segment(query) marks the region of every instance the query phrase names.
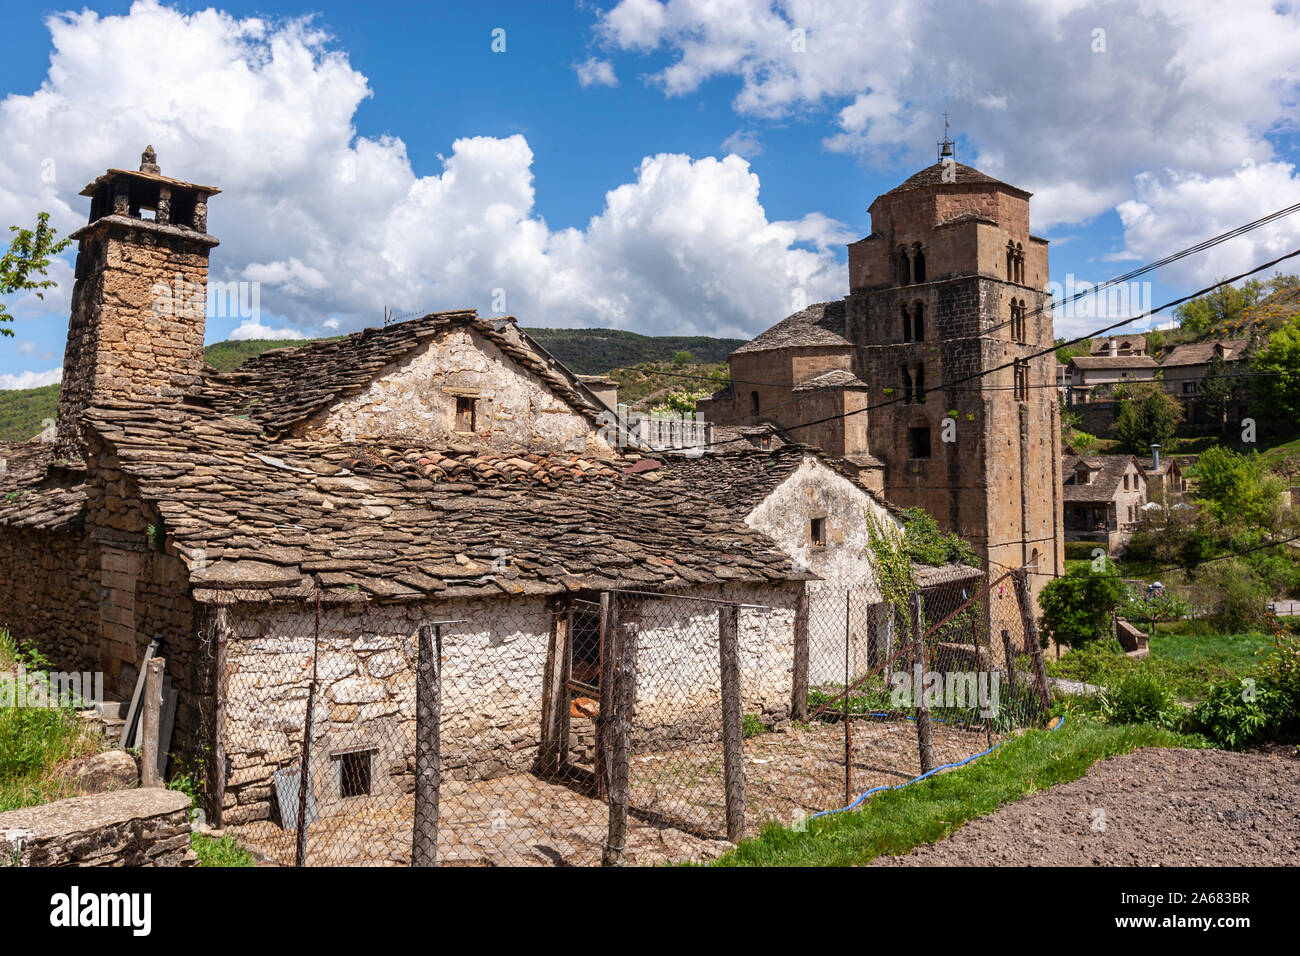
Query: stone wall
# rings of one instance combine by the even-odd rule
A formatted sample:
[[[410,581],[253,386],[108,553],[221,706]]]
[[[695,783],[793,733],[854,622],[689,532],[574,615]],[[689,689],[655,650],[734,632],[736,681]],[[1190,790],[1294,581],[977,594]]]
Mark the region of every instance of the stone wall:
[[[322,613],[316,671],[318,683],[313,722],[313,795],[322,814],[340,802],[335,755],[357,749],[372,751],[372,793],[380,794],[411,789],[413,782],[417,632],[422,622],[463,618],[467,623],[444,628],[442,647],[442,768],[445,780],[476,780],[529,770],[538,755],[543,681],[554,610],[547,598],[520,598],[498,600],[328,607]],[[315,609],[304,605],[235,604],[225,609],[224,674],[220,679],[227,705],[220,744],[227,760],[222,823],[232,825],[271,817],[273,772],[298,765],[311,674],[315,625]],[[622,619],[636,634],[641,655],[638,679],[638,746],[701,734],[697,715],[718,713],[717,603],[648,599],[644,608],[630,610]],[[699,595],[772,607],[770,611],[743,609],[738,633],[746,708],[787,713],[793,665],[793,619],[797,588],[775,586],[712,588]],[[575,758],[583,748],[580,720],[573,721]]]
[[[197,862],[191,847],[190,797],[176,791],[152,788],[123,790],[66,799],[47,804],[0,813],[0,865],[55,867],[188,866]]]
[[[426,441],[430,447],[442,447],[450,443],[506,448],[524,447],[537,452],[577,452],[609,457],[614,450],[588,419],[556,395],[546,383],[504,355],[497,346],[470,328],[455,328],[433,339],[430,344],[385,370],[359,395],[338,402],[297,428],[298,433],[311,437],[333,439],[363,439],[369,436],[395,436]],[[458,398],[473,403],[473,428],[465,429],[457,417]]]
[[[2,528],[0,532],[0,624],[8,627],[15,641],[32,641],[60,670],[98,670],[96,625],[99,597],[97,555],[84,531],[60,532]]]
[[[129,224],[112,217],[95,221],[75,234],[79,244],[57,422],[56,450],[60,457],[82,458],[84,437],[81,412],[96,401],[129,399],[168,402],[178,400],[186,388],[198,383],[203,361],[208,251],[217,241],[203,234],[146,221]]]

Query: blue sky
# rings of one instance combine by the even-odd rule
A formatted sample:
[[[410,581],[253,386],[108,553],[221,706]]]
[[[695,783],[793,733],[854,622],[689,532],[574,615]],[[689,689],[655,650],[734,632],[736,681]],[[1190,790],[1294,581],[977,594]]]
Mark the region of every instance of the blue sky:
[[[29,223],[45,208],[65,232],[84,222],[87,202],[75,193],[104,167],[134,165],[146,142],[156,145],[164,173],[223,186],[211,209],[214,278],[257,284],[259,314],[212,316],[208,338],[317,335],[374,325],[385,305],[402,311],[471,306],[490,312],[496,295],[527,325],[614,326],[649,333],[755,334],[806,302],[846,293],[844,241],[866,234],[871,199],[933,159],[945,109],[951,113],[960,159],[1033,191],[1034,232],[1052,239],[1052,280],[1097,281],[1300,199],[1295,167],[1300,15],[1288,4],[1163,3],[997,2],[952,5],[854,0],[703,0],[450,4],[161,4],[151,1],[11,13],[0,48],[6,67],[0,97],[0,224]],[[0,386],[54,380],[66,335],[71,252],[53,273],[62,286],[44,301],[10,298],[16,336],[0,340]],[[1300,228],[1289,221],[1157,275],[1149,291],[1155,303],[1300,245]],[[1103,321],[1086,316],[1060,316],[1057,332],[1080,332]],[[504,30],[504,52],[492,50],[496,29]]]

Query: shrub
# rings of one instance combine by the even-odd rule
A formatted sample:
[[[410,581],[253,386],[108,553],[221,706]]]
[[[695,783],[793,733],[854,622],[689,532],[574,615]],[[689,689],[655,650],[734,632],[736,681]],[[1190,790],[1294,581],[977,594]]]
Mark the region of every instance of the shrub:
[[[1101,712],[1113,723],[1147,723],[1172,728],[1177,724],[1182,714],[1173,692],[1165,681],[1151,669],[1142,668],[1134,670],[1122,677],[1116,685],[1108,688],[1101,696]]]
[[[1093,551],[1101,547],[1098,543],[1082,541],[1067,541],[1064,545],[1064,557],[1068,560],[1090,560],[1094,558]]]
[[[1283,722],[1285,708],[1282,695],[1270,685],[1244,678],[1215,684],[1205,699],[1195,710],[1191,719],[1192,729],[1202,734],[1218,745],[1231,749],[1242,749],[1266,737],[1271,728]]]
[[[1127,588],[1108,561],[1106,572],[1096,572],[1089,567],[1074,567],[1065,576],[1048,582],[1041,591],[1038,600],[1043,612],[1041,619],[1043,637],[1071,647],[1112,636],[1111,614],[1127,597]]]
[[[1214,617],[1220,630],[1227,634],[1260,629],[1264,622],[1269,595],[1268,587],[1243,560],[1235,558],[1206,564],[1197,574],[1197,583],[1206,585],[1212,591],[1214,602]]]
[[[766,733],[769,729],[758,714],[745,714],[743,717],[743,735],[746,739]]]

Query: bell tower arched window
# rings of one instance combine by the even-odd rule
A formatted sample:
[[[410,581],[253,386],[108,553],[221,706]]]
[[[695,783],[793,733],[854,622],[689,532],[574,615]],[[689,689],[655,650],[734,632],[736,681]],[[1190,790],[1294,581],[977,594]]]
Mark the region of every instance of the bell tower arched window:
[[[1015,260],[1015,250],[1013,242],[1008,240],[1006,252],[1006,277],[1008,281],[1014,281],[1015,275],[1015,270],[1014,266]]]
[[[1015,264],[1015,281],[1020,284],[1024,284],[1024,256],[1023,249],[1020,243],[1016,243]]]
[[[919,342],[924,341],[925,337],[924,322],[924,304],[918,300],[914,305],[913,324],[913,340]]]
[[[899,285],[906,285],[910,284],[911,270],[911,263],[906,246],[900,246],[897,252],[897,268],[898,272],[897,279]]]
[[[913,244],[913,281],[915,284],[924,283],[926,280],[926,260],[922,245],[918,242]]]
[[[903,342],[912,342],[913,328],[907,305],[903,304],[900,308],[903,337]]]

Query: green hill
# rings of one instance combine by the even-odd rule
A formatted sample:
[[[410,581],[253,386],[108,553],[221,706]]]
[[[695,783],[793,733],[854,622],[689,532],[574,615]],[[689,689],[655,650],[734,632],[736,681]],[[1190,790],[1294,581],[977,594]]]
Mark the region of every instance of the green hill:
[[[524,328],[525,332],[557,359],[577,374],[603,374],[618,368],[628,368],[652,362],[671,362],[679,351],[689,352],[691,362],[709,365],[724,362],[729,354],[746,341],[742,339],[715,338],[704,336],[646,336],[621,330],[601,329],[564,329]]]
[[[710,366],[725,362],[727,355],[745,340],[698,336],[674,336],[652,337],[619,330],[595,329],[527,329],[528,334],[544,348],[578,374],[600,374],[650,363],[670,363],[680,351],[690,352],[692,366],[681,371],[707,376],[714,369],[697,367],[695,363]],[[34,389],[0,391],[0,441],[22,441],[32,438],[42,430],[42,421],[56,417],[59,386],[54,384]],[[313,340],[245,340],[214,343],[205,347],[205,360],[218,371],[232,370],[248,359],[270,349],[299,346]],[[632,372],[625,376],[639,397],[664,391],[671,387],[689,387],[692,383],[689,378]]]

